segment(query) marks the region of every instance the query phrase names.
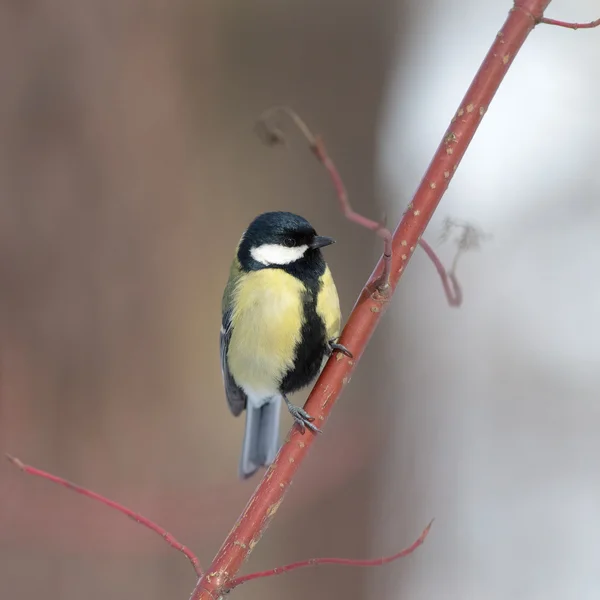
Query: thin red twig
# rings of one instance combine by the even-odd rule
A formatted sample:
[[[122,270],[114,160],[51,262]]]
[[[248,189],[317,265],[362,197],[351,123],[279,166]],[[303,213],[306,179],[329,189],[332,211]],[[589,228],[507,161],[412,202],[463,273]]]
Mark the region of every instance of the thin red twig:
[[[333,407],[350,378],[382,316],[389,306],[391,297],[419,240],[441,199],[494,96],[518,52],[537,22],[541,19],[550,0],[516,0],[505,23],[497,35],[470,87],[462,101],[392,239],[392,254],[388,293],[382,296],[375,287],[386,267],[382,257],[366,284],[347,322],[339,342],[354,354],[352,359],[338,353],[329,360],[309,396],[304,408],[314,417],[320,428],[324,426]],[[227,590],[239,569],[259,540],[278,509],[300,465],[308,453],[316,437],[310,433],[303,435],[294,427],[224,542],[207,572],[199,581],[191,596],[191,600],[214,600]]]
[[[542,17],[538,22],[539,23],[562,27],[572,29],[572,30],[596,28],[596,27],[600,26],[600,18],[590,22],[584,23],[569,22]]]
[[[7,454],[6,456],[9,461],[25,473],[45,479],[99,502],[111,508],[116,510],[159,535],[172,547],[185,555],[191,563],[198,577],[202,577],[203,573],[199,560],[191,550],[181,543],[167,531],[161,527],[140,514],[135,512],[120,504],[72,482],[29,465],[25,464],[19,459]]]
[[[359,567],[372,567],[385,565],[412,554],[418,547],[422,545],[430,530],[433,523],[433,519],[424,529],[418,539],[413,542],[410,546],[395,554],[386,557],[382,557],[375,559],[354,559],[332,558],[317,558],[301,561],[264,571],[252,573],[244,576],[241,576],[231,581],[228,587],[228,591],[240,585],[256,579],[278,575],[302,568],[321,565],[330,564]]]
[[[439,258],[431,246],[425,240],[421,238],[418,243],[425,252],[434,265],[440,277],[447,300],[450,306],[457,307],[461,305],[463,300],[463,295],[461,286],[455,274],[454,269],[447,271]]]
[[[392,234],[384,225],[357,213],[352,209],[346,187],[337,167],[328,152],[322,138],[314,134],[303,119],[292,108],[285,106],[275,106],[263,112],[258,122],[260,136],[268,143],[281,143],[285,141],[281,131],[271,119],[279,113],[288,116],[306,139],[311,149],[317,158],[327,171],[333,184],[341,208],[346,218],[351,221],[376,233],[384,242],[384,269],[380,278],[374,285],[382,295],[388,292],[389,284],[392,254]],[[419,243],[433,263],[441,279],[445,294],[450,306],[456,307],[461,305],[463,294],[454,271],[448,273],[433,249],[428,243],[419,239]]]
[[[334,162],[329,155],[321,137],[314,134],[303,119],[292,109],[286,106],[275,106],[265,111],[261,116],[258,122],[263,139],[269,143],[280,143],[284,141],[282,132],[270,120],[278,114],[287,115],[306,139],[311,149],[317,158],[327,171],[333,184],[336,194],[345,217],[349,220],[376,233],[384,241],[384,249],[383,256],[384,268],[375,286],[381,294],[387,294],[389,287],[389,279],[392,255],[392,235],[389,229],[383,224],[368,218],[354,211],[350,203],[348,194],[342,178]]]

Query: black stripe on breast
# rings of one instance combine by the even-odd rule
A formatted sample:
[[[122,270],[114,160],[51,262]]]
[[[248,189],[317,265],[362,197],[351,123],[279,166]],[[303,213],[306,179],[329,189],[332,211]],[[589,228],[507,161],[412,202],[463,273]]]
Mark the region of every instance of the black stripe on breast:
[[[279,390],[285,394],[292,393],[310,384],[319,373],[327,347],[326,331],[325,326],[316,309],[317,305],[317,297],[322,285],[320,279],[316,278],[311,280],[304,280],[307,287],[303,295],[304,322],[301,331],[300,342],[296,345],[295,352],[294,366],[284,375]]]

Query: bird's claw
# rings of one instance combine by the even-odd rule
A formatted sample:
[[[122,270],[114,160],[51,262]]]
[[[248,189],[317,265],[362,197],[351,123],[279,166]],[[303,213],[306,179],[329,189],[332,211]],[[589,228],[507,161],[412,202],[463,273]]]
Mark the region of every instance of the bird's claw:
[[[352,359],[353,355],[344,345],[336,343],[332,340],[331,339],[328,343],[329,352],[330,356],[334,351],[338,351],[342,353],[347,356],[347,357]]]
[[[315,433],[322,433],[322,431],[312,423],[315,419],[311,416],[302,408],[292,404],[285,398],[286,403],[289,411],[294,420],[298,425],[301,434],[304,434],[306,427]]]

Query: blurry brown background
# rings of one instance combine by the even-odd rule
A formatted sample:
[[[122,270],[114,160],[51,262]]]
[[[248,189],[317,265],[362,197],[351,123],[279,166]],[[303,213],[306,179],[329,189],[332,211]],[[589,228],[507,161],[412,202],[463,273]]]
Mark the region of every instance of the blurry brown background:
[[[207,566],[258,481],[239,483],[236,474],[243,422],[232,418],[224,401],[218,359],[220,299],[235,244],[250,219],[263,210],[284,209],[301,212],[322,232],[339,239],[328,255],[347,316],[380,248],[371,236],[341,219],[329,182],[299,137],[291,130],[289,151],[264,148],[252,131],[255,118],[271,104],[292,104],[326,139],[358,207],[376,219],[384,212],[373,196],[375,127],[397,9],[385,0],[367,3],[340,1],[243,2],[62,0],[57,2],[4,2],[0,7],[0,298],[1,355],[0,450],[92,488],[156,520],[196,551]],[[0,463],[0,596],[7,599],[142,598],[187,598],[194,584],[193,572],[184,558],[151,533],[106,508]],[[367,358],[275,521],[247,567],[254,570],[316,555],[367,555],[368,464],[375,460],[379,399],[370,393],[368,406],[362,399],[377,368]],[[315,570],[251,584],[237,593],[249,597],[330,597],[331,590],[347,598],[363,598],[363,571]],[[365,429],[364,446],[350,441],[359,425]]]

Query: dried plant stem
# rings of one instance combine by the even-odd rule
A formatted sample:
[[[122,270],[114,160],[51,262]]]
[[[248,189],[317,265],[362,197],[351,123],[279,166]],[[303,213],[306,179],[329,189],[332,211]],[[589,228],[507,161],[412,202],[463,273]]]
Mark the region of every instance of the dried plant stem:
[[[62,486],[101,503],[112,509],[116,510],[159,535],[172,547],[185,555],[192,565],[199,578],[203,575],[199,560],[191,550],[181,543],[167,531],[145,517],[116,502],[109,499],[97,493],[57,476],[23,463],[19,459],[7,454],[6,456],[8,460],[22,471],[28,474],[42,478]]]
[[[269,143],[280,143],[284,141],[283,133],[274,125],[273,118],[279,114],[287,115],[306,139],[311,149],[317,158],[327,171],[334,187],[339,203],[344,215],[348,220],[374,232],[383,240],[384,244],[383,260],[384,268],[379,278],[374,284],[380,294],[387,294],[389,287],[389,282],[392,254],[392,233],[383,224],[368,218],[354,211],[350,203],[348,194],[342,178],[334,162],[329,155],[321,137],[314,134],[303,119],[292,109],[286,106],[275,106],[264,112],[258,122],[259,132],[264,140]]]
[[[349,220],[376,233],[384,242],[383,262],[384,266],[381,276],[374,284],[378,292],[383,295],[389,291],[389,279],[392,255],[392,234],[384,225],[357,213],[352,209],[344,182],[321,137],[314,134],[303,119],[292,108],[285,106],[276,106],[264,111],[258,121],[257,126],[260,137],[269,144],[286,142],[284,136],[280,128],[275,125],[274,118],[279,114],[283,114],[289,117],[309,143],[310,148],[327,171],[333,184],[339,203],[345,217]],[[451,273],[447,273],[441,261],[431,246],[421,238],[419,243],[433,263],[441,279],[449,305],[455,307],[460,306],[462,299],[462,293],[455,274],[454,265]]]
[[[461,305],[463,300],[463,295],[461,286],[455,274],[456,258],[450,271],[448,272],[431,246],[425,240],[421,238],[419,244],[431,261],[432,261],[441,280],[446,297],[449,305],[453,307],[457,307]],[[458,251],[455,258],[461,255]]]
[[[385,565],[405,557],[413,553],[417,548],[423,544],[431,528],[433,521],[431,521],[422,532],[418,539],[413,542],[410,546],[395,554],[388,556],[375,559],[368,559],[364,560],[358,559],[328,558],[315,558],[297,562],[265,571],[257,572],[236,578],[230,582],[228,590],[231,590],[240,585],[259,578],[263,578],[278,575],[302,568],[323,565],[338,565],[360,567],[372,567]]]
[[[191,550],[179,542],[169,533],[160,526],[139,514],[107,498],[76,484],[30,465],[25,464],[17,458],[7,454],[6,456],[9,461],[24,473],[45,479],[97,501],[121,513],[158,534],[172,547],[186,556],[192,565],[197,576],[201,577],[203,573],[198,559]],[[281,566],[265,571],[251,573],[232,580],[229,585],[229,590],[256,579],[269,577],[289,572],[300,568],[330,564],[337,565],[362,567],[381,566],[400,559],[413,553],[417,548],[423,544],[433,524],[433,519],[426,527],[418,538],[408,547],[394,554],[376,559],[349,559],[333,557],[323,558],[314,558]]]
[[[542,24],[546,24],[565,28],[569,28],[574,30],[583,29],[588,29],[595,28],[600,26],[600,18],[590,22],[584,23],[568,22],[541,17],[538,22]]]

